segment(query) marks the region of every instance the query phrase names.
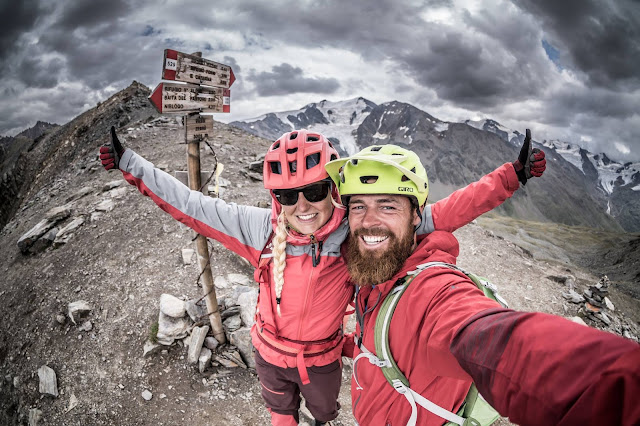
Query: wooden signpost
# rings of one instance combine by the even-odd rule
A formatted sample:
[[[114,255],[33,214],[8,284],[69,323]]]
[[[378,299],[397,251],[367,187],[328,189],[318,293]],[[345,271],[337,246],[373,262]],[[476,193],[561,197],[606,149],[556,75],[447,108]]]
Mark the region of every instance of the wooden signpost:
[[[200,53],[188,54],[166,49],[163,67],[162,78],[166,80],[172,80],[186,84],[167,82],[159,83],[149,98],[151,102],[160,113],[184,113],[185,137],[187,148],[187,167],[189,187],[193,190],[200,190],[202,185],[200,162],[200,142],[213,137],[213,117],[209,115],[200,115],[200,113],[230,113],[230,87],[236,79],[230,67],[202,58]],[[213,335],[221,343],[226,343],[226,338],[219,310],[211,269],[207,239],[202,235],[197,235],[196,246],[203,284],[203,291]],[[217,164],[220,170],[216,169],[216,181],[222,169],[222,164]]]

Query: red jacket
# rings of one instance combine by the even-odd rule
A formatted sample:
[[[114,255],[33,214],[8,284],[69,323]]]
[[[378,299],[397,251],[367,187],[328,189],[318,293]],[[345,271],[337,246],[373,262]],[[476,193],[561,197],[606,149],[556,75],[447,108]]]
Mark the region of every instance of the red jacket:
[[[400,300],[390,323],[390,349],[396,362],[409,381],[411,388],[433,402],[453,412],[459,409],[473,379],[482,395],[504,416],[519,424],[543,425],[560,424],[640,424],[640,408],[636,397],[640,394],[640,347],[629,340],[574,323],[560,317],[538,313],[524,313],[502,308],[495,302],[489,299],[462,273],[445,268],[424,269],[411,283]],[[362,359],[354,367],[352,390],[353,414],[360,425],[405,425],[412,410],[407,400],[390,385],[379,368]],[[358,312],[365,312],[362,325],[357,325],[356,336],[362,332],[363,346],[375,353],[374,326],[381,303],[397,281],[421,263],[436,261],[454,263],[458,252],[458,242],[451,233],[436,231],[424,238],[398,274],[383,284],[359,290],[356,299]],[[418,425],[443,425],[444,420],[418,406]],[[356,346],[355,356],[361,352]]]
[[[345,260],[341,252],[341,246],[348,233],[348,223],[343,219],[344,211],[336,209],[328,223],[315,233],[316,242],[312,244],[308,236],[293,235],[288,239],[287,256],[281,305],[281,318],[276,315],[275,289],[271,282],[273,276],[270,250],[265,248],[271,236],[278,208],[272,210],[240,205],[209,197],[192,190],[127,148],[120,161],[120,167],[126,180],[137,188],[173,217],[206,237],[215,239],[231,250],[248,260],[256,269],[254,277],[261,287],[256,316],[256,324],[252,329],[252,343],[267,362],[282,367],[298,367],[304,376],[306,367],[326,365],[340,358],[344,341],[341,330],[342,319],[348,304],[353,298],[354,286],[350,284]],[[513,166],[507,163],[475,182],[425,209],[418,234],[427,234],[437,228],[452,231],[499,205],[514,193],[519,185]],[[314,252],[317,258],[315,267],[312,257]]]

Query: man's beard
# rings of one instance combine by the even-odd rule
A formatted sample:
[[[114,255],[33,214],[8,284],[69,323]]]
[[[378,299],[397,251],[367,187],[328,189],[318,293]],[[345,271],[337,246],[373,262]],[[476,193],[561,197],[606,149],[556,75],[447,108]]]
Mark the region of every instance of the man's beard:
[[[406,260],[413,253],[414,243],[414,230],[411,223],[403,236],[400,240],[393,234],[387,230],[375,228],[371,229],[358,229],[349,236],[347,251],[347,260],[348,270],[351,277],[352,281],[361,287],[369,285],[377,285],[389,280],[399,271]],[[380,236],[388,236],[390,241],[388,249],[384,250],[363,250],[363,253],[359,249],[360,237],[365,235]]]

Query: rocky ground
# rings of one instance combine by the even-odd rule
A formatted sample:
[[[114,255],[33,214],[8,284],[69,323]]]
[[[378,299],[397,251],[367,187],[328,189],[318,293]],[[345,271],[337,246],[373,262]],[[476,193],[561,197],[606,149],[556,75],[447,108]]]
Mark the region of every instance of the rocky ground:
[[[197,264],[183,262],[183,249],[194,248],[193,232],[177,222],[127,184],[112,183],[123,179],[120,172],[104,172],[97,159],[97,147],[107,140],[108,128],[103,128],[80,165],[60,162],[60,170],[41,185],[0,233],[0,342],[0,424],[85,425],[249,425],[268,424],[268,414],[262,403],[256,375],[252,368],[226,367],[220,362],[206,365],[202,373],[197,364],[190,364],[184,343],[179,341],[143,356],[143,350],[158,320],[160,295],[170,294],[184,300],[198,299],[202,295]],[[461,247],[459,265],[493,281],[514,309],[543,311],[568,317],[581,316],[588,324],[637,339],[639,302],[612,284],[605,288],[610,307],[602,297],[600,312],[585,312],[585,302],[571,303],[572,290],[579,296],[600,281],[601,276],[562,261],[538,260],[527,251],[477,223],[456,231]],[[224,164],[220,197],[229,202],[264,206],[271,201],[261,182],[251,177],[248,166],[267,150],[270,142],[217,122],[211,144],[219,163]],[[175,119],[136,120],[119,129],[125,144],[170,173],[187,168],[183,128]],[[213,276],[252,275],[251,267],[217,243],[211,243]],[[17,242],[47,216],[47,212],[66,205],[51,218],[59,232],[76,219],[75,228],[65,230],[66,235],[50,235],[22,251]],[[339,424],[352,425],[349,392],[350,365],[345,361]],[[41,392],[38,370],[45,364],[55,372],[57,396]],[[69,303],[84,301],[90,308],[75,325],[68,316]],[[202,169],[211,171],[216,162],[208,147],[202,146]],[[233,293],[233,284],[216,289],[221,299]]]

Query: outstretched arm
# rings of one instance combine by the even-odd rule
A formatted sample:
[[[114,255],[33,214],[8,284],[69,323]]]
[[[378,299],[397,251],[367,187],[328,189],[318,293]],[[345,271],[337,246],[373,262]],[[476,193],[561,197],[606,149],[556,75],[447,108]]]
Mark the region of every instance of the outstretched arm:
[[[431,205],[424,206],[422,223],[417,231],[419,235],[439,230],[452,232],[467,224],[481,215],[499,206],[519,188],[519,181],[524,185],[531,176],[540,177],[546,168],[545,152],[538,149],[531,149],[531,141],[529,129],[518,158],[514,163],[506,163],[476,182],[456,191],[449,196]]]
[[[123,147],[112,126],[111,133],[111,144],[100,148],[100,158],[105,169],[119,168],[128,182],[137,187],[142,194],[148,196],[163,210],[179,221],[206,237],[215,239],[256,266],[261,252],[271,232],[270,210],[224,202],[223,200],[206,196],[199,191],[191,190],[172,176],[156,168],[149,162],[131,150]]]
[[[640,394],[640,346],[635,342],[552,315],[491,309],[478,313],[459,329],[451,345],[451,351],[460,365],[473,379],[479,391],[496,410],[517,424],[598,425],[606,424],[627,425],[640,425],[640,406],[637,399]]]

